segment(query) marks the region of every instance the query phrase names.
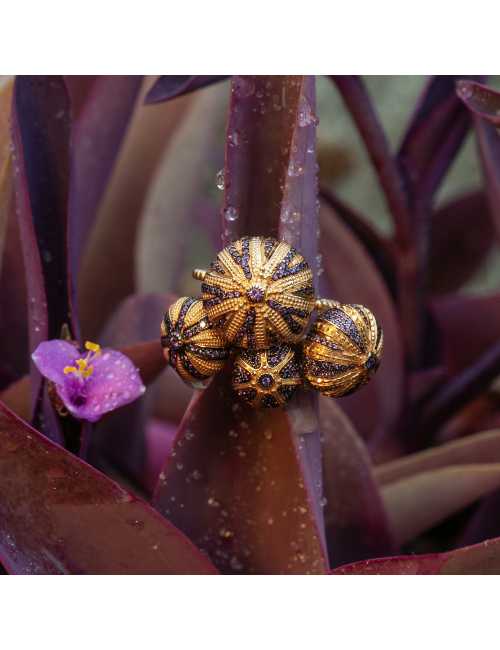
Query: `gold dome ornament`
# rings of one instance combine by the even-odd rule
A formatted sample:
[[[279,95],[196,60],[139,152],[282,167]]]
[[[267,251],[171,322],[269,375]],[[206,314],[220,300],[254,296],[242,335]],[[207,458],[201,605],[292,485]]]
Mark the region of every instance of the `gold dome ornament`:
[[[224,337],[220,330],[211,326],[204,309],[201,301],[190,297],[182,297],[170,306],[161,324],[161,342],[166,360],[177,372],[184,381],[194,387],[202,387],[212,375],[221,370],[229,356],[229,351],[225,345]]]
[[[259,351],[250,349],[242,350],[235,360],[232,378],[232,387],[239,398],[257,408],[261,407],[272,408],[282,406],[289,401],[297,388],[302,382],[301,368],[293,349],[286,345],[282,344],[273,346],[266,350]]]
[[[202,299],[209,321],[220,325],[228,343],[242,348],[263,349],[280,342],[295,343],[301,339],[308,325],[315,301],[311,270],[302,255],[285,242],[274,239],[254,236],[241,238],[223,249],[207,271],[194,270],[193,277],[202,280]]]
[[[307,382],[314,388],[331,397],[340,397],[348,395],[367,383],[379,366],[383,347],[383,336],[382,329],[369,309],[361,305],[343,305],[338,305],[320,314],[311,329],[303,345],[304,367],[304,375]]]

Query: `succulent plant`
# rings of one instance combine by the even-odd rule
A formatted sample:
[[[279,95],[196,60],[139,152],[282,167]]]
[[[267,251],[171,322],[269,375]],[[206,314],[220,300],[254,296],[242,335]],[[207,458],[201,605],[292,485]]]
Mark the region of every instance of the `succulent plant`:
[[[40,77],[20,76],[0,83],[0,565],[6,573],[500,573],[500,405],[496,380],[500,373],[500,296],[496,266],[500,228],[500,94],[483,78],[433,76],[427,81],[397,149],[393,150],[363,78],[352,76],[321,78],[338,91],[363,143],[391,222],[385,230],[343,197],[335,170],[344,163],[339,149],[317,151],[316,79],[310,76]],[[236,397],[232,386],[251,381],[253,368],[269,393],[268,351],[259,351],[259,366],[247,365],[253,351],[218,355],[225,366],[200,390],[192,390],[166,363],[163,346],[175,335],[185,359],[203,358],[207,339],[191,330],[185,342],[177,311],[165,321],[165,311],[183,295],[210,301],[211,295],[189,276],[193,267],[208,266],[220,250],[245,236],[283,240],[302,255],[312,274],[316,295],[340,301],[330,314],[328,336],[341,336],[345,314],[363,320],[374,356],[370,361],[352,344],[361,383],[371,376],[379,361],[381,336],[371,311],[384,331],[384,351],[377,374],[355,394],[336,399],[296,384],[300,373],[291,347],[284,350],[293,362],[293,390],[277,408],[259,409]],[[479,188],[442,200],[442,185],[469,134],[475,132],[484,182]],[[247,309],[262,300],[262,288],[250,285]],[[187,299],[187,306],[197,305],[193,325],[203,321],[201,303]],[[478,278],[488,270],[493,289],[486,293]],[[217,322],[216,341],[218,350],[225,322]]]

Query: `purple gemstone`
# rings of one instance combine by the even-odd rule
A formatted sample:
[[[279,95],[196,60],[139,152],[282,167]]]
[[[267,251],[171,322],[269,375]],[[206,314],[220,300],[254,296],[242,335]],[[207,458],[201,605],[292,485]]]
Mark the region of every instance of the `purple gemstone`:
[[[259,379],[259,383],[263,388],[267,389],[271,387],[273,385],[274,381],[273,377],[269,374],[262,374]]]
[[[375,369],[377,366],[377,360],[375,356],[374,355],[370,355],[365,363],[365,368],[370,371]]]
[[[263,301],[265,296],[265,292],[264,291],[261,287],[257,286],[252,286],[247,292],[247,296],[250,301],[254,303],[258,303]]]

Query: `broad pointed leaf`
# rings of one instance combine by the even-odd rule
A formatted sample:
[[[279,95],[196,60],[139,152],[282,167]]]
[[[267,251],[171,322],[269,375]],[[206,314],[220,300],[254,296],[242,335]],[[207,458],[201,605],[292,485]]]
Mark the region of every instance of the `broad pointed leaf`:
[[[482,497],[500,487],[500,463],[458,465],[422,472],[388,484],[382,490],[383,500],[397,543],[404,544],[411,540]]]
[[[325,508],[325,516],[330,563],[333,566],[371,557],[390,555],[395,549],[394,543],[379,489],[374,477],[368,452],[352,425],[335,401],[323,396],[320,400],[320,418],[323,435],[323,453]]]
[[[173,526],[161,517],[145,503],[130,494],[92,468],[50,441],[15,416],[0,404],[0,560],[10,573],[31,574],[121,574],[214,573],[215,569],[204,555],[198,550]]]
[[[321,480],[318,422],[313,399],[299,394],[289,409],[256,411],[234,402],[228,372],[214,379],[208,389],[194,400],[181,425],[170,461],[163,468],[154,503],[205,549],[224,572],[284,573],[325,572],[327,563],[325,555],[320,502]],[[224,209],[234,208],[235,219],[224,222],[226,242],[244,234],[283,236],[300,248],[314,269],[316,265],[316,218],[314,134],[315,130],[313,79],[297,77],[244,77],[233,81],[226,154]]]
[[[374,559],[345,565],[336,569],[333,573],[344,575],[393,575],[397,574],[412,575],[435,575],[439,574],[466,575],[498,575],[500,571],[500,538],[495,538],[476,545],[466,547],[456,550],[442,553],[419,555],[411,555],[388,558]]]

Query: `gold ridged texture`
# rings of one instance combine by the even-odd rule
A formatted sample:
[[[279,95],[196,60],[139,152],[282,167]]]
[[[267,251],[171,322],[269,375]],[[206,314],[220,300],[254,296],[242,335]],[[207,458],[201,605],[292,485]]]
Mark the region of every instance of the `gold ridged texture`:
[[[249,350],[244,350],[236,357],[233,369],[232,383],[233,389],[239,398],[256,408],[264,407],[271,408],[282,406],[291,398],[296,389],[302,382],[301,368],[293,349],[286,345],[279,345],[263,351]]]
[[[256,237],[244,237],[223,249],[204,276],[202,287],[202,298],[206,312],[211,322],[220,323],[228,343],[242,348],[263,349],[280,342],[291,344],[300,341],[307,327],[315,302],[311,270],[302,255],[285,242],[270,238]]]
[[[203,307],[202,301],[186,297],[182,297],[170,306],[161,324],[161,342],[164,349],[165,358],[185,382],[194,387],[203,386],[211,376],[221,370],[229,355],[223,335],[218,328],[212,327]]]
[[[383,335],[382,330],[371,311],[362,305],[339,305],[320,314],[310,331],[303,345],[304,367],[304,376],[310,386],[331,397],[341,397],[352,393],[368,382],[379,366],[383,348]]]

